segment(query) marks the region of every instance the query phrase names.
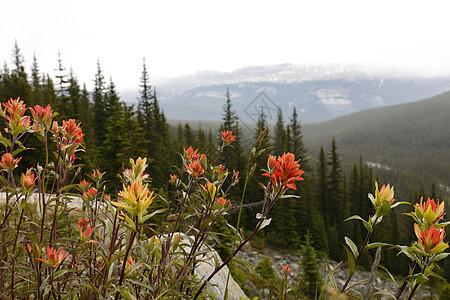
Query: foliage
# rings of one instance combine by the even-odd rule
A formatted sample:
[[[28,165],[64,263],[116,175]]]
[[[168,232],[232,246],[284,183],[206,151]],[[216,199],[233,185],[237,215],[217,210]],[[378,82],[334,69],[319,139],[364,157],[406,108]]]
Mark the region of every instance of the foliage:
[[[131,299],[142,297],[156,299],[161,297],[195,299],[205,296],[205,288],[210,280],[261,230],[270,224],[268,213],[279,198],[288,198],[287,191],[295,188],[295,182],[301,180],[302,171],[293,154],[288,153],[277,158],[271,156],[265,174],[269,181],[264,187],[261,213],[256,216],[257,222],[254,231],[246,238],[229,223],[236,247],[222,264],[218,262],[218,257],[211,253],[213,241],[218,241],[217,234],[211,230],[219,219],[226,223],[225,217],[233,204],[226,196],[228,192],[239,180],[237,173],[229,171],[225,166],[208,162],[208,157],[189,146],[181,155],[182,165],[177,174],[170,175],[170,183],[175,189],[168,200],[149,188],[146,158],[130,159],[131,167],[120,173],[122,187],[117,194],[105,194],[105,174],[95,169],[88,180],[84,179],[77,184],[75,179],[82,166],[76,164],[77,154],[83,151],[84,134],[78,122],[63,120],[61,126],[52,118],[56,115],[50,106],[30,108],[31,116],[27,115],[28,107],[18,99],[10,99],[0,111],[6,122],[7,134],[0,139],[5,151],[0,160],[2,188],[6,200],[2,223],[0,292],[11,297],[52,298],[123,298]],[[23,143],[29,135],[37,135],[45,147],[45,161],[39,162],[17,178],[15,174],[22,158],[19,154],[29,150]],[[206,279],[195,276],[196,267],[208,260],[216,261],[215,269]],[[263,153],[263,142],[267,136],[266,130],[258,139],[249,164],[253,172],[256,159]],[[219,153],[236,140],[231,131],[221,131]],[[164,208],[155,210],[152,205],[158,197],[165,202]],[[35,211],[29,211],[26,204],[33,200],[37,202]],[[55,146],[54,160],[49,152],[49,141]],[[116,99],[110,109],[120,111],[120,104]],[[151,224],[157,214],[163,215],[159,224]],[[224,183],[230,175],[231,181],[228,186]],[[246,183],[254,174],[246,174]],[[113,134],[109,130],[105,142]],[[78,201],[81,207],[73,206]]]

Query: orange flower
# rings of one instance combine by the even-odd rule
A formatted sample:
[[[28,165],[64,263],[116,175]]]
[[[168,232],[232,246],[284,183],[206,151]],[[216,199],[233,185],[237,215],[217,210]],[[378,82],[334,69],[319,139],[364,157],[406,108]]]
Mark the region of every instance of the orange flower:
[[[276,191],[282,190],[283,193],[290,188],[296,190],[295,181],[305,180],[300,176],[305,172],[300,169],[299,160],[295,161],[295,155],[291,153],[286,153],[281,156],[275,161],[275,157],[270,155],[268,161],[269,170],[262,176],[270,177],[272,185]]]
[[[187,170],[186,171],[189,175],[195,178],[204,173],[205,166],[204,168],[199,160],[194,160],[196,161],[189,162],[189,164],[184,163],[185,166]]]
[[[231,144],[234,140],[235,141],[236,136],[234,136],[232,135],[232,131],[227,130],[223,130],[222,132],[221,130],[221,139],[224,144],[227,145]]]
[[[169,182],[174,185],[178,182],[178,175],[170,174],[170,178]]]
[[[89,224],[90,224],[90,220],[86,218],[83,218],[77,223],[79,228],[80,234],[80,239],[83,241],[90,243],[98,243],[98,242],[93,240],[89,240],[94,229],[94,227],[91,228]]]
[[[188,149],[184,149],[184,155],[185,159],[186,159],[191,162],[199,159],[201,154],[196,152],[198,152],[198,149],[194,150],[192,146],[191,145]]]
[[[98,169],[94,169],[92,174],[91,175],[92,179],[97,182],[99,182],[102,178],[102,176],[106,173],[101,173]]]
[[[415,222],[414,227],[415,233],[420,243],[423,247],[425,252],[433,254],[439,254],[449,247],[447,243],[442,243],[445,236],[445,228],[434,228],[434,224],[428,229],[425,228],[424,231],[421,231],[418,225]]]
[[[22,179],[21,177],[22,185],[22,186],[26,192],[30,192],[32,188],[33,188],[35,184],[35,180],[37,179],[37,177],[35,178],[35,175],[29,170],[26,174],[22,173]]]
[[[17,137],[21,133],[29,130],[31,126],[30,127],[31,122],[29,116],[23,116],[26,111],[26,106],[23,101],[20,100],[20,98],[14,99],[11,98],[9,101],[2,104],[5,106],[6,111],[1,111],[1,113],[5,118],[8,122],[9,132],[10,130],[11,135]]]
[[[63,126],[62,126],[65,132],[64,138],[65,138],[67,144],[80,144],[83,140],[84,135],[80,126],[82,124],[80,123],[76,124],[75,120],[73,119],[69,119],[69,121],[67,121],[63,120]]]
[[[131,255],[129,255],[129,257],[126,263],[126,268],[129,268],[133,266],[134,264],[133,260]]]
[[[89,188],[85,193],[84,191],[83,196],[89,199],[94,199],[97,194],[97,189],[96,189],[92,187],[93,188]]]
[[[91,184],[92,183],[88,182],[84,179],[78,184],[78,188],[83,192],[85,192],[90,188]]]
[[[47,258],[45,258],[43,254],[41,258],[36,258],[36,259],[45,263],[52,267],[57,268],[62,262],[69,254],[65,254],[64,250],[62,249],[58,250],[58,251],[53,247],[51,247],[47,246],[46,254]]]
[[[50,105],[49,106],[48,104],[46,108],[41,107],[40,105],[36,105],[34,108],[30,108],[34,121],[38,126],[42,125],[46,130],[49,130],[52,124],[53,111]]]
[[[20,157],[16,159],[9,153],[6,153],[2,155],[2,156],[0,164],[0,167],[6,171],[13,171],[15,167],[16,168],[18,163],[21,159],[21,157]]]
[[[428,198],[427,202],[423,204],[423,197],[421,197],[420,202],[420,204],[416,204],[415,206],[415,210],[414,214],[420,219],[424,219],[428,225],[434,224],[441,220],[445,214],[445,211],[444,202],[439,203],[438,199],[436,204],[434,199],[432,199]]]
[[[228,198],[228,200],[222,197],[220,197],[214,201],[214,207],[216,207],[218,209],[224,208],[227,209],[232,206],[232,204]]]
[[[290,267],[288,266],[290,265],[284,265],[282,266],[283,270],[283,273],[287,275],[292,271]]]
[[[26,111],[26,106],[22,100],[21,101],[19,96],[17,99],[12,99],[11,97],[9,101],[8,99],[8,102],[3,103],[3,107],[4,105],[6,110],[5,113],[6,113],[10,116],[9,117],[19,116],[23,116]]]
[[[237,171],[233,170],[232,183],[234,185],[238,183],[240,179],[239,176],[239,171]]]

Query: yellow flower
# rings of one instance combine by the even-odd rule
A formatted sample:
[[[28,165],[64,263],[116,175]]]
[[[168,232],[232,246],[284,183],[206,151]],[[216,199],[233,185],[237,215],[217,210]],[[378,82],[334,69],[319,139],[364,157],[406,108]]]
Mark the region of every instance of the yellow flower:
[[[389,185],[383,185],[379,191],[378,186],[378,184],[375,180],[375,197],[369,193],[369,197],[373,204],[376,210],[376,217],[380,217],[384,215],[390,210],[391,206],[391,204],[395,201],[394,196],[394,187],[392,187],[388,184]]]
[[[123,185],[123,190],[118,193],[119,198],[118,202],[110,202],[116,206],[125,209],[130,215],[138,217],[138,221],[141,221],[142,217],[149,206],[153,201],[156,197],[153,191],[150,192],[148,188],[148,184],[143,185],[142,181],[134,181],[128,186]]]
[[[415,207],[415,211],[414,213],[421,221],[423,218],[428,225],[434,224],[440,220],[442,219],[445,214],[445,209],[444,202],[439,203],[439,200],[437,200],[437,205],[434,199],[432,199],[428,198],[427,202],[423,204],[423,197],[421,197],[420,202],[420,204],[416,204]]]

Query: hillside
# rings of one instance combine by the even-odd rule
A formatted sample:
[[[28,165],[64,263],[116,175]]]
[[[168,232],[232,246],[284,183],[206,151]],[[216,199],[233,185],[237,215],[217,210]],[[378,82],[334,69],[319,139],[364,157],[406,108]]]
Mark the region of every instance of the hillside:
[[[314,124],[304,124],[303,128],[304,140],[310,154],[315,158],[321,144],[327,149],[333,136],[335,137],[345,168],[351,167],[354,162],[358,162],[361,153],[365,162],[370,162],[375,168],[375,172],[383,182],[388,181],[402,188],[402,196],[406,198],[411,193],[418,191],[423,188],[413,185],[417,182],[425,182],[424,190],[429,192],[432,182],[441,187],[441,194],[450,184],[450,91],[437,96],[417,102],[368,110],[342,117],[326,122]]]
[[[269,123],[275,123],[277,107],[281,109],[285,115],[290,114],[294,105],[301,117],[302,122],[306,123],[327,121],[345,115],[368,109],[422,100],[444,92],[450,89],[450,78],[446,77],[438,78],[400,77],[389,74],[376,74],[367,70],[354,69],[350,67],[330,65],[318,66],[305,66],[285,64],[283,65],[265,66],[239,69],[229,73],[211,72],[202,72],[178,78],[171,79],[157,85],[158,95],[161,105],[168,119],[187,120],[198,118],[203,121],[216,121],[221,119],[222,106],[225,100],[225,91],[229,88],[234,108],[239,115],[241,123],[254,123],[261,107],[265,108]],[[123,94],[125,101],[136,99],[137,94],[133,96]]]

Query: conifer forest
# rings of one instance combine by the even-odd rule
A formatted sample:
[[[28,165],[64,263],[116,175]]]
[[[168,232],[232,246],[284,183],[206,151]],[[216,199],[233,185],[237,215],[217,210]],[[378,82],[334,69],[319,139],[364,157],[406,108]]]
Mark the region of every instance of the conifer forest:
[[[59,68],[53,78],[40,68],[38,57],[26,58],[33,63],[31,69],[25,68],[25,59],[16,42],[11,61],[0,70],[0,98],[2,103],[2,163],[2,192],[10,195],[1,210],[2,234],[0,276],[1,299],[210,299],[205,287],[209,279],[198,280],[193,271],[206,243],[215,248],[239,284],[252,274],[234,262],[234,256],[246,243],[256,250],[277,249],[285,253],[300,254],[312,261],[323,259],[342,263],[342,267],[348,274],[349,288],[354,269],[370,272],[376,258],[389,272],[378,269],[387,281],[392,275],[399,287],[388,296],[395,299],[411,299],[419,288],[433,288],[444,300],[450,293],[450,259],[445,259],[447,248],[445,234],[447,197],[414,177],[407,185],[419,187],[409,193],[409,198],[396,200],[397,183],[388,181],[364,161],[362,152],[359,160],[342,162],[339,143],[333,138],[311,152],[304,141],[301,117],[295,107],[287,115],[278,109],[275,124],[269,124],[262,108],[252,136],[244,136],[242,125],[232,102],[232,90],[223,91],[223,110],[219,128],[197,127],[188,122],[169,125],[158,97],[157,87],[153,87],[148,64],[143,60],[140,81],[135,84],[140,94],[135,105],[127,104],[119,95],[113,78],[105,78],[101,63],[97,63],[93,90],[88,90],[59,54],[55,59]],[[289,266],[284,266],[282,275],[270,275],[270,264],[260,263],[253,272],[272,282],[273,299],[337,299],[339,292],[350,299],[360,299],[345,286],[333,286],[331,276],[318,275],[318,264],[304,259],[298,262],[303,271],[303,286],[289,286]],[[84,204],[76,219],[66,204],[66,196],[82,197]],[[30,193],[58,195],[48,200],[39,200],[35,207],[25,201]],[[183,248],[178,231],[194,237],[190,248]],[[25,107],[19,119],[29,121],[12,126],[13,114]],[[185,255],[176,261],[170,253]],[[104,203],[93,207],[93,198]],[[377,254],[378,246],[382,248],[381,259]],[[147,239],[152,246],[142,246]],[[50,115],[54,123],[46,123]],[[60,153],[71,153],[67,158]]]

